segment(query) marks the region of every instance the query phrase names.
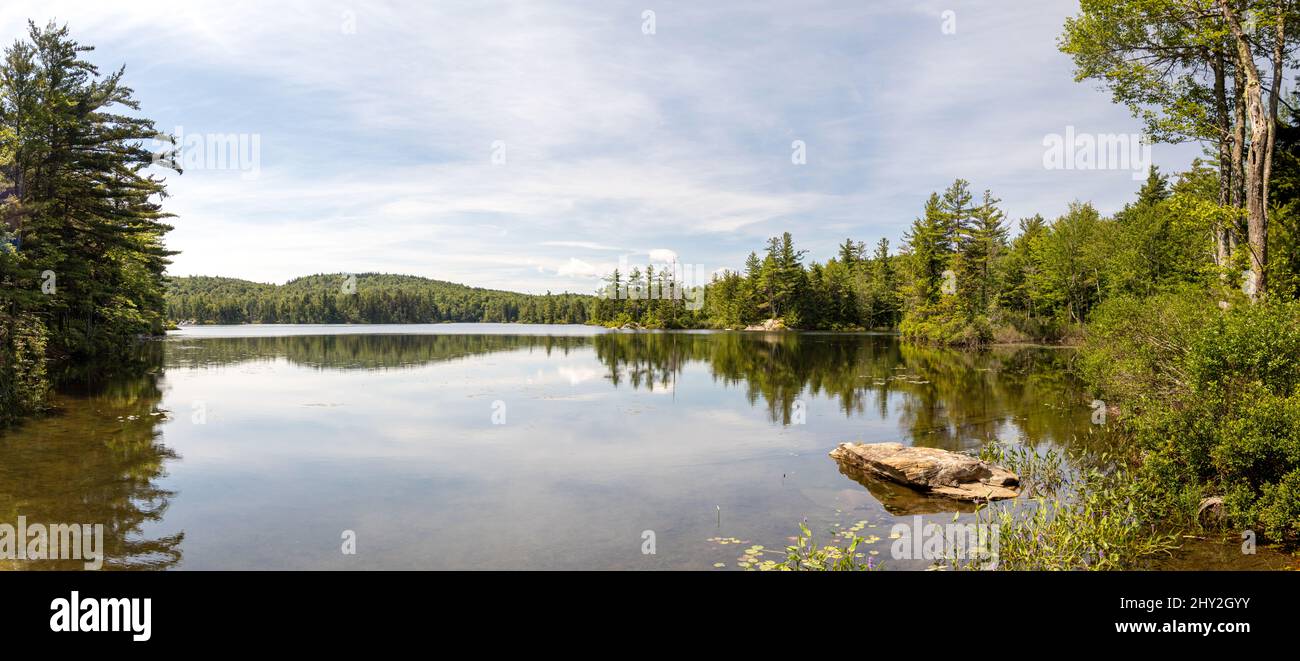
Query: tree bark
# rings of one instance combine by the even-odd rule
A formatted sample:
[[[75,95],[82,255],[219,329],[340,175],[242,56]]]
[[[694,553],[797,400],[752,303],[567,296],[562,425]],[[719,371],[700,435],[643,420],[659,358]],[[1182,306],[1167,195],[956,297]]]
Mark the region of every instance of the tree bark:
[[[1275,26],[1275,41],[1272,52],[1272,76],[1269,101],[1268,143],[1265,157],[1264,174],[1264,198],[1267,206],[1269,198],[1269,191],[1278,122],[1278,114],[1283,74],[1285,50],[1286,28],[1285,13],[1279,8]]]
[[[1242,28],[1237,12],[1226,0],[1218,0],[1219,7],[1232,33],[1236,46],[1238,76],[1246,76],[1242,90],[1249,122],[1250,141],[1246,161],[1245,197],[1247,216],[1247,239],[1250,255],[1251,281],[1247,291],[1252,301],[1257,302],[1263,299],[1267,283],[1267,206],[1266,191],[1268,142],[1270,133],[1269,119],[1262,97],[1262,84],[1250,43]]]
[[[1231,206],[1235,209],[1245,209],[1244,191],[1244,159],[1246,136],[1246,114],[1244,96],[1244,87],[1241,81],[1235,77],[1233,86],[1234,100],[1234,133],[1232,147]],[[1228,227],[1228,255],[1236,254],[1238,237],[1241,235],[1239,218],[1233,216]]]
[[[1216,51],[1213,58],[1215,106],[1218,135],[1219,185],[1218,205],[1227,208],[1232,204],[1233,173],[1234,175],[1232,148],[1233,139],[1230,112],[1228,102],[1226,80],[1226,63],[1222,51]],[[1214,229],[1215,264],[1221,268],[1226,266],[1230,256],[1228,250],[1228,238],[1229,228],[1222,220]]]

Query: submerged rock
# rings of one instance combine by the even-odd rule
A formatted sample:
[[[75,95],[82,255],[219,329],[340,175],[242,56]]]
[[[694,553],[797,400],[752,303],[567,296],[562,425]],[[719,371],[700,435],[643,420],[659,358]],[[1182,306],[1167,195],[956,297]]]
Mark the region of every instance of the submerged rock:
[[[880,477],[875,473],[866,470],[848,462],[836,462],[840,473],[867,489],[864,495],[861,489],[854,490],[868,500],[873,500],[893,516],[906,516],[958,512],[974,512],[977,506],[974,502],[956,500],[906,486]],[[843,502],[846,496],[840,493],[838,502]]]
[[[898,443],[857,444],[843,442],[829,454],[839,462],[857,468],[875,476],[925,492],[958,500],[976,502],[1014,498],[1019,494],[1019,480],[1017,475],[1001,467],[967,455],[934,448],[904,446]]]

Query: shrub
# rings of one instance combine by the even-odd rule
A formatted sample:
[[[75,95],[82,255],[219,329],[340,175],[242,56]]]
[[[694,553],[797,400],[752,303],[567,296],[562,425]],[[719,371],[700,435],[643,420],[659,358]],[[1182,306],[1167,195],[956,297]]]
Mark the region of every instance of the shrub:
[[[1258,503],[1258,520],[1262,523],[1266,536],[1272,539],[1293,539],[1300,536],[1300,468],[1291,471],[1274,484],[1264,484]]]
[[[1219,476],[1227,483],[1245,482],[1253,488],[1260,488],[1265,482],[1273,482],[1300,465],[1300,394],[1285,398],[1252,388],[1253,398],[1240,397],[1241,405],[1228,410],[1229,418],[1222,420],[1217,436],[1218,441],[1210,453]]]
[[[930,344],[971,347],[985,345],[993,339],[993,330],[988,318],[982,315],[969,315],[958,303],[955,297],[945,296],[939,302],[931,304],[921,304],[910,310],[899,326],[900,335],[907,338]]]
[[[1193,341],[1187,367],[1197,389],[1202,392],[1217,391],[1229,395],[1252,383],[1258,383],[1270,392],[1285,396],[1292,394],[1300,383],[1300,302],[1272,303],[1233,306],[1227,313],[1215,315]]]
[[[1116,394],[1132,410],[1125,423],[1145,450],[1142,473],[1152,486],[1150,503],[1168,516],[1189,516],[1202,492],[1223,494],[1226,512],[1233,525],[1261,529],[1270,540],[1287,541],[1300,534],[1300,519],[1297,515],[1300,465],[1300,302],[1275,302],[1231,306],[1225,313],[1209,306],[1196,307],[1195,297],[1184,294],[1122,300],[1103,306],[1083,358],[1084,369],[1110,394]]]
[[[1151,401],[1163,401],[1171,396],[1188,392],[1192,380],[1187,367],[1187,357],[1198,335],[1218,312],[1205,290],[1191,288],[1146,298],[1127,296],[1108,300],[1094,311],[1081,354],[1080,368],[1084,375],[1106,396],[1136,405]]]

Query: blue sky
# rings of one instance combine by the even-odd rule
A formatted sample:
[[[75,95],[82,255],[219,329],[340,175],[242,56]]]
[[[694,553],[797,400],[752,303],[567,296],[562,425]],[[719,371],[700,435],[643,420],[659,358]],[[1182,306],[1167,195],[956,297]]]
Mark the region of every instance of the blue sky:
[[[1130,170],[1046,170],[1043,138],[1067,129],[1102,134],[1137,132],[1139,124],[1092,83],[1074,83],[1070,61],[1055,49],[1062,21],[1078,9],[1075,0],[913,0],[681,2],[300,1],[75,2],[7,0],[0,9],[0,37],[18,38],[27,19],[66,21],[79,41],[98,47],[90,58],[106,70],[125,64],[127,81],[162,131],[183,131],[192,163],[212,136],[244,136],[246,167],[196,167],[170,179],[175,275],[221,275],[273,282],[319,272],[395,272],[518,291],[591,291],[621,257],[634,264],[670,256],[701,269],[736,268],[770,236],[788,230],[813,259],[825,259],[846,235],[872,243],[882,235],[897,245],[929,193],[962,176],[977,190],[992,189],[1011,219],[1038,213],[1054,218],[1073,200],[1091,201],[1106,213],[1121,207],[1139,186]],[[1166,171],[1183,170],[1200,149],[1192,145],[1154,145],[1154,162]],[[793,141],[806,145],[806,164],[792,164]],[[646,10],[653,11],[654,34],[646,34]]]

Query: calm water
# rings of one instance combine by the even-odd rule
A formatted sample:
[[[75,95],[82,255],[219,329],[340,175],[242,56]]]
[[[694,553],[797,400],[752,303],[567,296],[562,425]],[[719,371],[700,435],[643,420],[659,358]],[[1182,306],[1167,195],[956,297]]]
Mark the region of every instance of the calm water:
[[[734,569],[741,549],[753,543],[781,549],[803,519],[820,534],[866,521],[862,534],[883,538],[869,548],[888,558],[890,524],[918,512],[943,524],[952,521],[953,504],[845,476],[827,454],[839,441],[893,441],[958,450],[996,439],[1042,447],[1104,443],[1104,433],[1089,422],[1088,398],[1063,369],[1070,352],[1043,348],[1000,349],[980,354],[913,347],[883,335],[695,333],[606,333],[594,328],[473,324],[425,326],[261,326],[189,328],[146,346],[151,373],[60,397],[60,413],[0,436],[0,521],[107,523],[109,568],[260,569],[515,568],[708,569],[721,562]],[[348,529],[356,534],[357,554],[343,555],[341,537]],[[642,554],[643,531],[655,531],[656,554]],[[920,569],[925,565],[888,560],[886,567]]]

